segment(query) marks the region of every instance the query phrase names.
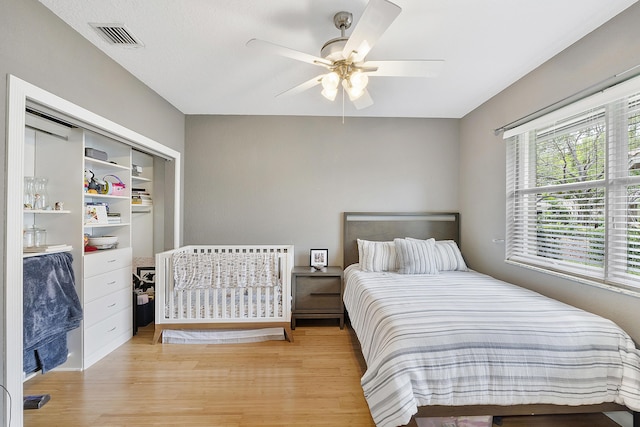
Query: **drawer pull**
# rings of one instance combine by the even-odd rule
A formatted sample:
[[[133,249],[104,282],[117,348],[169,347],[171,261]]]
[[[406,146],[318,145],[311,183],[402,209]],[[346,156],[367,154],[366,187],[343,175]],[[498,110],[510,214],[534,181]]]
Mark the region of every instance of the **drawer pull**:
[[[107,331],[107,333],[113,332],[114,331],[118,328],[114,326],[113,328]]]
[[[113,304],[107,306],[107,308],[111,308],[117,305],[117,303],[113,303]]]
[[[321,292],[313,292],[309,294],[312,296],[339,296],[342,294],[339,292],[325,292],[327,293]]]
[[[117,259],[110,259],[112,260],[108,260],[107,263],[112,263],[117,261]]]
[[[107,285],[113,285],[117,283],[117,281],[113,280],[115,281],[108,282]]]

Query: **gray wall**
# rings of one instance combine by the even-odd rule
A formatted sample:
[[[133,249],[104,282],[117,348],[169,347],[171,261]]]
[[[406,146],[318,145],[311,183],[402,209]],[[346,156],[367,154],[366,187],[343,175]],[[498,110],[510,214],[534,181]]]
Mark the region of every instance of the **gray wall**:
[[[296,117],[196,116],[186,116],[185,174],[185,244],[295,244],[296,264],[308,265],[310,248],[328,248],[331,265],[342,265],[342,211],[458,211],[458,120],[436,119],[417,119],[345,118],[344,125],[341,118]]]
[[[0,0],[0,101],[0,159],[5,165],[6,137],[6,118],[7,74],[11,74],[89,110],[181,152],[184,147],[184,115],[119,66],[61,21],[47,9],[35,0]],[[6,192],[4,174],[0,174],[0,186],[4,189],[0,201],[0,222],[4,222]],[[0,304],[0,326],[4,329],[5,312]],[[4,244],[0,248],[3,277],[4,273]],[[0,374],[0,383],[4,384],[4,368]],[[0,239],[4,242],[4,230],[0,227]],[[4,362],[4,347],[0,352],[0,357]],[[6,284],[1,280],[2,293]]]
[[[640,299],[554,277],[504,263],[504,245],[493,243],[492,238],[505,238],[505,144],[500,136],[493,135],[494,129],[640,64],[640,3],[635,5],[578,42],[463,118],[460,131],[460,201],[462,233],[466,257],[471,267],[506,280],[514,282],[555,298],[615,320],[640,343]]]

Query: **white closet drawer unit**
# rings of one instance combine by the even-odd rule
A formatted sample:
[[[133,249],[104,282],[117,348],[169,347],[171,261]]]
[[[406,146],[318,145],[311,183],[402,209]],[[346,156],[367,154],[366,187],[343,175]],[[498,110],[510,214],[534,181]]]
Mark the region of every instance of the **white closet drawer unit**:
[[[132,301],[132,293],[130,289],[124,289],[117,292],[112,293],[85,304],[85,314],[84,319],[86,328],[90,327],[102,320],[103,320],[117,313],[127,307],[131,309]]]
[[[84,350],[85,358],[89,358],[93,359],[93,354],[99,352],[105,355],[114,350],[120,343],[119,338],[125,336],[127,340],[132,336],[131,303],[129,306],[109,317],[85,329]]]
[[[131,267],[126,267],[120,269],[85,278],[84,283],[84,300],[85,304],[91,301],[109,294],[115,292],[125,289],[130,292],[132,288],[132,276]]]
[[[131,338],[133,330],[132,317],[132,250],[130,246],[126,248],[105,250],[84,255],[83,288],[84,311],[83,346],[84,370],[104,357]]]
[[[131,266],[132,260],[132,249],[130,248],[112,249],[84,255],[84,276],[85,278],[93,276],[125,267]]]

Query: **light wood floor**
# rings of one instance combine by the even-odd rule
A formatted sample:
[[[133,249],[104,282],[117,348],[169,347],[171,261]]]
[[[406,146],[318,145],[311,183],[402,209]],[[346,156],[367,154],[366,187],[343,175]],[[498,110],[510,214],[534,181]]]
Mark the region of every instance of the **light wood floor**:
[[[40,410],[28,410],[24,412],[25,427],[46,426],[229,426],[333,426],[374,427],[359,382],[365,365],[351,329],[340,330],[338,326],[301,321],[294,332],[295,343],[279,341],[248,344],[204,345],[150,345],[154,326],[142,328],[132,340],[113,353],[84,372],[52,372],[33,378],[23,385],[25,395],[49,393],[52,399]],[[591,415],[520,417],[504,417],[503,427],[609,427],[618,425],[605,416]]]

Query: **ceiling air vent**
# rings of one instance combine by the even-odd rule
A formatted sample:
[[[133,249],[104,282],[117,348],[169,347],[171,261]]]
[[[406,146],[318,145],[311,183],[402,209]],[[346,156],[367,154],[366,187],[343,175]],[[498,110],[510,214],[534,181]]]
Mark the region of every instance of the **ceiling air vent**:
[[[128,47],[142,47],[145,45],[140,41],[122,24],[104,24],[90,23],[90,26],[109,44]]]

